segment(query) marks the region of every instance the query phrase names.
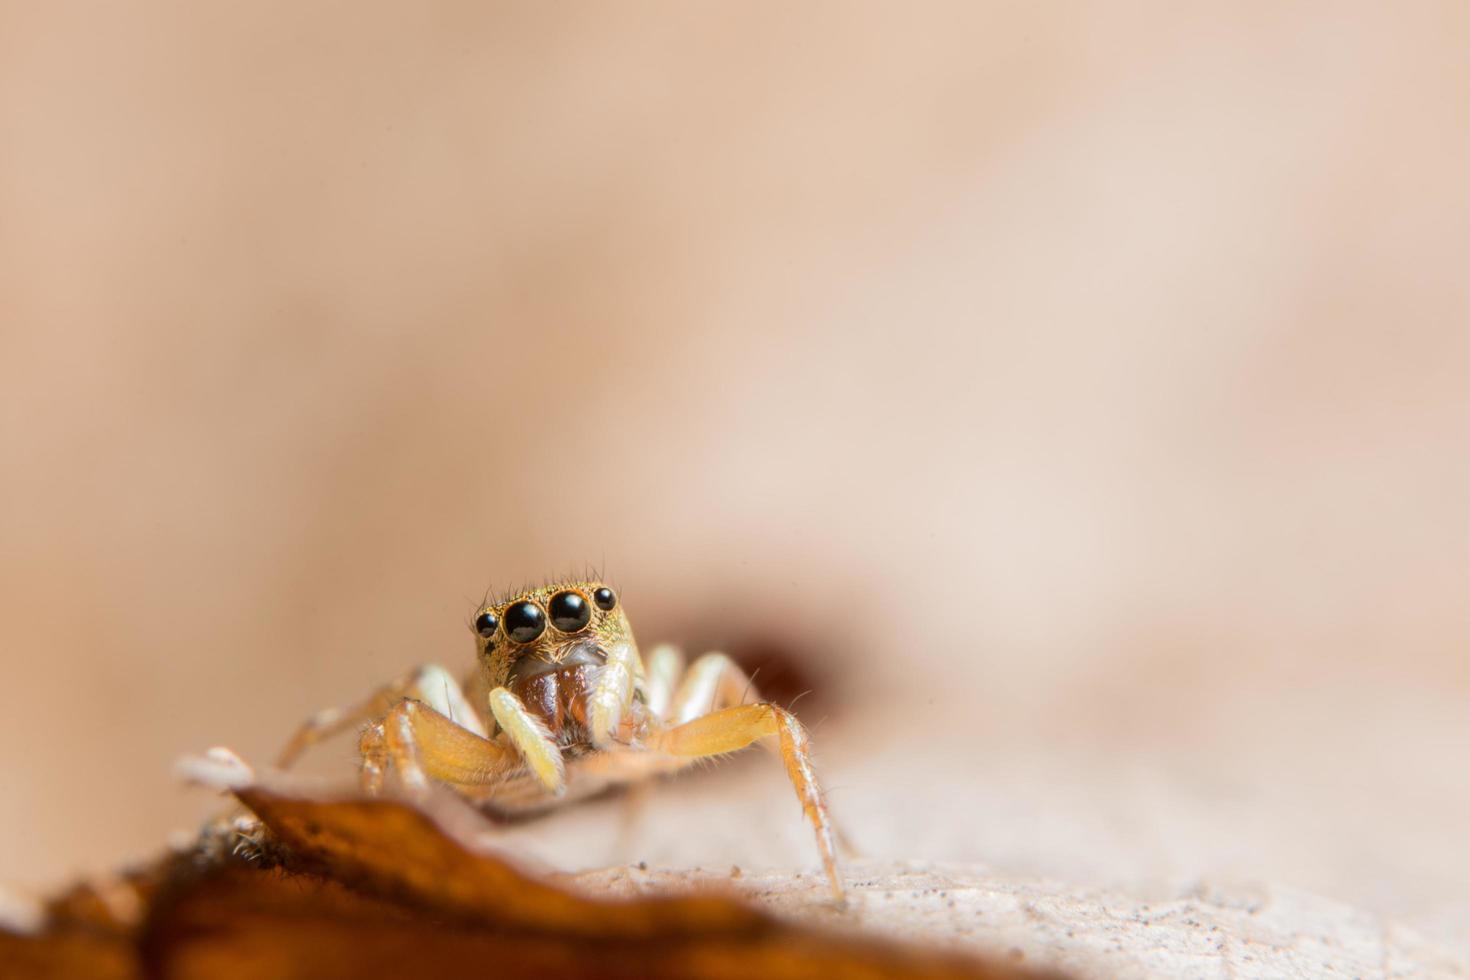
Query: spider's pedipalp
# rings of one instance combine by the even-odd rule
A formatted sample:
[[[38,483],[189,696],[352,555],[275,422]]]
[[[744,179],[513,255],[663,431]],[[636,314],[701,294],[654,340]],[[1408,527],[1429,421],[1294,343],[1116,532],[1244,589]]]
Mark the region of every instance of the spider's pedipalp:
[[[527,709],[513,693],[503,686],[490,692],[488,699],[491,711],[498,725],[518,751],[544,788],[552,794],[560,794],[565,788],[564,764],[561,751],[542,720]]]
[[[592,744],[598,748],[606,748],[611,745],[633,696],[636,652],[628,643],[615,645],[607,654],[606,662],[598,673],[588,697],[588,728]]]

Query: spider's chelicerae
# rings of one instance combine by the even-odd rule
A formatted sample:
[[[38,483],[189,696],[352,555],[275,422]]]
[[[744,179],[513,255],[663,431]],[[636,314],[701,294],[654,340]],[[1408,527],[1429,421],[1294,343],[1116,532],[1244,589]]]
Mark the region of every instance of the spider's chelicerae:
[[[811,763],[808,734],[791,712],[756,697],[749,677],[723,653],[704,654],[685,669],[681,652],[666,644],[653,649],[645,666],[618,596],[603,582],[574,580],[525,591],[480,608],[473,621],[478,657],[476,667],[461,683],[442,667],[430,664],[387,686],[353,709],[324,711],[305,722],[283,751],[277,764],[287,768],[313,743],[366,722],[360,741],[363,787],[375,794],[392,778],[412,792],[439,781],[481,806],[503,813],[526,812],[576,800],[613,786],[683,769],[700,759],[736,751],[772,737],[806,816],[813,826],[831,892],[841,900],[832,827]]]

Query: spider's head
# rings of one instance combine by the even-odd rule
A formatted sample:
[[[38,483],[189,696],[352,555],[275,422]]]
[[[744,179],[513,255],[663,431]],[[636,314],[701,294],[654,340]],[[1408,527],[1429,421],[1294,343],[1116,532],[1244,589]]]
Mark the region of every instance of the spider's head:
[[[598,667],[605,661],[607,651],[617,643],[633,643],[632,633],[617,594],[604,583],[596,581],[557,582],[534,589],[522,591],[479,609],[472,622],[481,661],[493,685],[515,686],[542,675],[568,671],[579,666]]]

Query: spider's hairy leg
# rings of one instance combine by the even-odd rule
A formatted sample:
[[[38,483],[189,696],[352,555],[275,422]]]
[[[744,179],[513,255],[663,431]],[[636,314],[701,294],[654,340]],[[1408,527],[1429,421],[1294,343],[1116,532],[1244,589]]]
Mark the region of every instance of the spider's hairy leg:
[[[386,773],[391,770],[411,790],[425,790],[430,778],[463,785],[482,785],[521,765],[514,749],[478,735],[420,700],[404,699],[395,704],[383,719],[365,730],[359,744],[362,756],[364,788],[370,792],[380,791]]]
[[[484,722],[464,694],[465,687],[472,687],[479,675],[478,669],[462,685],[442,666],[427,664],[380,688],[359,704],[345,709],[331,708],[317,713],[303,723],[277,757],[276,765],[282,769],[291,767],[309,747],[351,728],[381,717],[404,697],[421,700],[466,729],[483,737],[487,734]]]
[[[728,706],[656,733],[648,739],[648,748],[674,756],[695,758],[719,755],[739,750],[771,735],[778,735],[781,758],[805,815],[814,828],[831,893],[840,902],[844,898],[837,867],[833,828],[821,789],[812,767],[809,737],[800,722],[786,710],[767,702]]]
[[[365,728],[360,735],[359,744],[360,766],[360,780],[363,791],[370,795],[377,795],[383,791],[389,760],[384,722],[378,721]]]
[[[645,688],[645,702],[650,713],[657,719],[666,719],[673,700],[675,687],[684,667],[684,655],[679,648],[670,644],[660,644],[652,649],[649,655]]]
[[[605,663],[599,671],[587,698],[589,735],[594,746],[602,750],[611,745],[634,694],[635,680],[642,673],[637,651],[631,644],[620,643],[608,651]]]
[[[515,694],[503,686],[490,691],[488,699],[491,712],[502,731],[545,789],[555,795],[561,795],[565,789],[564,763],[561,751],[542,720],[528,710]]]
[[[697,658],[684,674],[665,717],[672,724],[685,723],[706,714],[715,708],[761,700],[749,677],[727,654],[712,651]]]

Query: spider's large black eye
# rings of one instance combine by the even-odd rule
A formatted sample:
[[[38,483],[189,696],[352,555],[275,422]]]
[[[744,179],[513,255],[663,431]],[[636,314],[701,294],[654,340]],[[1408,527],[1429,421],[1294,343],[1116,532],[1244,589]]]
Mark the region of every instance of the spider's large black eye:
[[[521,601],[507,608],[504,615],[504,628],[507,635],[516,643],[529,643],[537,639],[544,631],[546,624],[546,618],[540,607],[531,601]]]
[[[593,600],[598,607],[605,611],[611,611],[616,605],[617,599],[613,591],[606,587],[600,587],[593,592]]]
[[[587,600],[579,593],[571,590],[560,592],[553,596],[548,604],[548,610],[552,624],[558,630],[564,632],[575,632],[587,626],[591,618],[591,610]]]
[[[474,627],[479,636],[487,639],[493,635],[498,625],[498,620],[495,614],[490,611],[484,611],[476,619],[474,623]]]

